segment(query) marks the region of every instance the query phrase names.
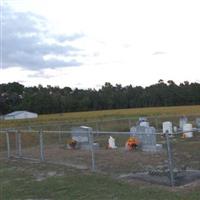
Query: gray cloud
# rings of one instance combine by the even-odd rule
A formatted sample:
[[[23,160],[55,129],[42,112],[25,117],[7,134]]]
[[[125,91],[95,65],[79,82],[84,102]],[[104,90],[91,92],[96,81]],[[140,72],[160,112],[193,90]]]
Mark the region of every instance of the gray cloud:
[[[44,72],[40,70],[40,71],[30,75],[27,76],[30,78],[43,78],[48,79],[54,77],[53,75],[48,75],[44,73]]]
[[[54,37],[58,42],[73,41],[80,38],[84,37],[84,34],[82,33],[76,33],[73,35],[54,35]]]
[[[66,45],[60,44],[65,41],[69,41],[77,40],[85,35],[78,33],[71,35],[57,35],[50,33],[47,27],[47,20],[42,17],[29,12],[25,13],[13,12],[9,7],[3,7],[3,17],[1,20],[3,29],[2,30],[2,36],[1,40],[3,49],[2,50],[2,63],[4,68],[15,66],[19,66],[33,70],[36,70],[44,68],[51,68],[73,66],[79,66],[82,64],[71,57],[79,54],[81,50],[70,45]],[[52,59],[45,60],[43,57],[47,55],[53,55]],[[44,41],[47,39],[53,39],[54,43],[48,43]],[[56,56],[59,56],[67,58],[66,60],[56,59]]]

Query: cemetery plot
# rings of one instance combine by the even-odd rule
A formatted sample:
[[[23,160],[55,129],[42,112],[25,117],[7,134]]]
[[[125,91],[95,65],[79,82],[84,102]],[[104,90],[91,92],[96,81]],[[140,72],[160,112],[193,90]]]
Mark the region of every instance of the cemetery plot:
[[[95,124],[97,129],[85,126],[69,126],[69,125],[57,127],[50,126],[48,130],[38,130],[32,129],[7,131],[0,141],[4,140],[4,148],[8,149],[1,153],[1,156],[7,154],[9,158],[13,156],[19,158],[32,159],[74,167],[80,169],[87,169],[103,173],[112,175],[116,177],[145,179],[151,182],[160,180],[164,184],[170,184],[169,180],[173,173],[174,184],[184,184],[197,178],[199,178],[198,174],[200,169],[200,135],[198,131],[199,122],[199,118],[193,121],[189,120],[185,117],[182,117],[174,124],[167,119],[159,126],[163,129],[157,129],[151,124],[152,118],[149,122],[146,117],[141,117],[137,122],[133,124],[126,120],[124,124],[117,120],[118,125],[122,126],[120,130],[129,130],[125,132],[109,131],[102,130],[106,127],[112,127],[107,120],[104,125]],[[169,152],[169,146],[166,140],[170,140],[170,155]],[[8,147],[7,134],[9,137],[9,149]],[[126,124],[126,128],[122,127]],[[130,127],[131,124],[135,126]]]

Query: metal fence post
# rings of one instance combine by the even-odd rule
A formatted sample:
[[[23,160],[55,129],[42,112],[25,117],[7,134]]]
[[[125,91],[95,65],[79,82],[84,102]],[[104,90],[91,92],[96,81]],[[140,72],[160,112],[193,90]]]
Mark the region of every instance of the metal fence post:
[[[155,120],[155,125],[157,130],[159,130],[159,126],[158,117],[156,115]]]
[[[17,138],[18,150],[18,156],[21,157],[22,155],[21,141],[21,133],[19,132],[17,132],[17,136],[16,140]]]
[[[91,130],[90,129],[88,133],[89,135],[90,149],[91,153],[92,165],[92,171],[95,171],[95,158],[93,144],[93,134]]]
[[[10,143],[9,132],[6,132],[6,136],[7,150],[7,156],[9,160],[11,156],[10,151]]]
[[[18,142],[18,131],[16,129],[15,134],[15,149],[16,153],[14,154],[18,155],[18,145],[19,147]]]
[[[168,161],[169,172],[170,176],[170,181],[172,188],[174,185],[174,178],[173,167],[172,152],[170,141],[168,131],[165,132],[167,147]]]
[[[40,160],[43,161],[45,160],[44,151],[43,137],[43,134],[41,130],[39,132],[39,136],[40,150]]]
[[[63,143],[62,142],[62,137],[61,126],[59,126],[59,131],[58,136],[59,144]]]
[[[96,135],[99,136],[99,125],[97,121],[96,124]]]

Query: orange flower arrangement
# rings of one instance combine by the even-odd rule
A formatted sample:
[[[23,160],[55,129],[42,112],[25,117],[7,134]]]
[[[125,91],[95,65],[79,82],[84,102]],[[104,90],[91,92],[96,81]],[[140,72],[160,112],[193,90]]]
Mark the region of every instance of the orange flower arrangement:
[[[72,139],[66,143],[68,144],[68,145],[71,149],[75,149],[77,144],[77,141]]]
[[[134,137],[130,137],[127,141],[125,147],[127,148],[125,149],[131,150],[136,149],[139,144],[139,140],[138,139]]]

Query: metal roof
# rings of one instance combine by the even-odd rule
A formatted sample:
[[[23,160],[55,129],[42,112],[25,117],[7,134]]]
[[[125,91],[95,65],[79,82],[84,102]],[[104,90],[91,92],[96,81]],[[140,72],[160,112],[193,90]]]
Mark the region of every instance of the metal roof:
[[[38,113],[34,113],[27,111],[15,111],[10,113],[9,113],[5,115],[6,117],[9,116],[15,116],[19,115],[23,113],[27,113],[36,114]]]

